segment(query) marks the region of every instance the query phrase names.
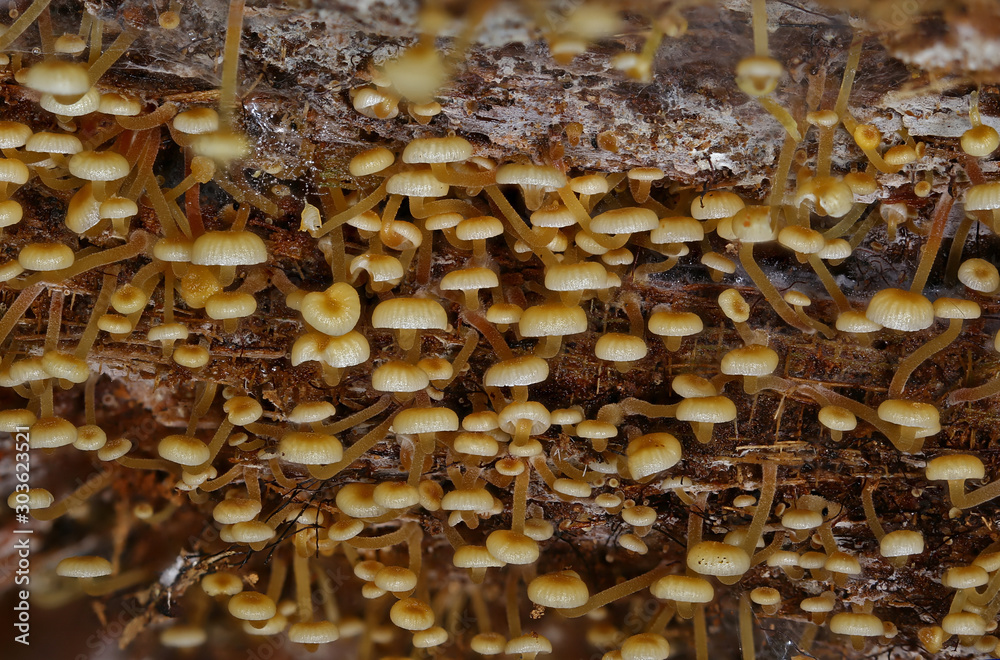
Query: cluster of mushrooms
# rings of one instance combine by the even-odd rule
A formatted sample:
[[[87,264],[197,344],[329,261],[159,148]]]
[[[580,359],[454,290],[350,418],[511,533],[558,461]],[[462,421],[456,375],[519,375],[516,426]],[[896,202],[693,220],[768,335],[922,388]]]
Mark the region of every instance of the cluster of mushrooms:
[[[905,134],[886,136],[851,117],[850,95],[864,40],[853,43],[836,104],[796,117],[773,95],[785,71],[768,52],[765,2],[751,3],[756,51],[737,66],[734,81],[785,128],[784,140],[768,196],[750,201],[730,190],[694,191],[668,181],[657,166],[614,172],[573,172],[519,153],[502,163],[479,155],[472,140],[435,130],[436,92],[457,65],[434,48],[432,11],[423,38],[349,94],[355,110],[370,119],[419,122],[426,134],[395,150],[378,145],[351,158],[346,186],[311,187],[292,217],[242,164],[258,148],[241,130],[236,104],[243,2],[231,2],[218,104],[153,103],[102,87],[101,78],[141,33],[131,26],[103,45],[103,22],[85,13],[78,32],[55,36],[46,1],[36,0],[0,36],[4,65],[40,106],[41,125],[0,121],[0,227],[18,251],[0,265],[0,287],[11,299],[0,321],[0,384],[24,402],[0,413],[0,431],[28,428],[35,462],[63,452],[86,452],[97,472],[75,492],[28,491],[28,506],[38,526],[112,498],[109,487],[128,473],[152,474],[171,494],[137,502],[127,513],[151,535],[184,510],[202,512],[215,540],[198,540],[189,564],[179,619],[157,628],[165,647],[200,647],[229,621],[250,636],[281,636],[308,649],[348,643],[358,658],[546,656],[569,631],[584,630],[587,644],[604,660],[659,660],[687,653],[700,660],[726,653],[708,640],[721,599],[736,608],[742,658],[755,658],[757,621],[777,615],[803,623],[798,649],[805,655],[816,638],[872,649],[891,645],[900,632],[882,604],[851,589],[874,565],[898,574],[927,549],[919,529],[884,523],[874,503],[877,479],[846,503],[782,487],[784,466],[765,456],[735,494],[688,478],[689,454],[731,435],[758,397],[804,400],[835,444],[862,432],[902,455],[925,460],[923,497],[948,498],[955,518],[1000,496],[977,455],[923,449],[941,430],[942,405],[907,392],[909,376],[959,337],[1000,285],[996,266],[961,253],[972,230],[1000,230],[1000,182],[986,181],[975,162],[994,155],[1000,136],[980,119],[975,92],[961,146],[970,183],[941,186],[921,166],[926,147]],[[657,402],[628,397],[598,406],[544,388],[570,343],[597,332],[592,358],[626,378],[697,347],[709,321],[681,305],[653,305],[641,292],[669,284],[678,268],[697,271],[714,293],[724,331],[739,339],[702,376],[675,359]],[[102,429],[99,347],[142,344],[162,368],[194,384],[183,428],[164,429],[150,447]],[[786,378],[771,339],[776,331],[868,346],[880,335],[924,331],[939,323],[943,329],[902,360],[879,401],[859,401],[828,386]],[[945,616],[905,631],[929,652],[996,653],[1000,586],[1000,545],[984,539],[974,562],[942,567],[936,578],[954,594]],[[248,323],[280,307],[298,324],[276,367],[312,374],[311,396],[280,406],[254,382],[219,378],[220,347],[244,334]],[[909,288],[884,288],[866,302],[853,300],[834,274],[881,221],[891,241],[903,228],[925,230],[919,264]],[[124,545],[108,541],[52,567],[64,586],[98,597],[135,592],[168,567],[123,567]],[[618,13],[586,3],[548,38],[553,59],[563,65],[609,34]],[[562,548],[575,521],[545,514],[586,510],[592,526],[610,529],[614,569],[592,565]],[[682,38],[687,24],[676,6],[658,18],[642,51],[616,56],[613,66],[640,82],[654,77],[653,54],[663,38]],[[321,254],[325,272],[307,276],[271,250],[267,225],[287,226]],[[62,200],[59,230],[22,236],[22,185]],[[905,203],[880,203],[880,175],[920,171],[913,196],[936,197],[931,218],[917,219]],[[944,268],[961,283],[947,291],[927,287],[954,205],[965,208]],[[876,557],[837,540],[846,505],[863,511]],[[798,287],[781,286],[758,257],[765,243],[794,257]],[[950,392],[946,406],[960,406],[1000,393],[1000,378]],[[833,145],[844,132],[864,155],[848,172],[832,168]],[[157,157],[166,150],[182,154],[184,179],[168,187],[157,174]],[[679,548],[656,531],[668,500],[684,531]],[[16,53],[11,46],[29,28],[40,32],[39,54]],[[231,201],[215,216],[201,213],[207,188]],[[67,329],[63,312],[88,307],[86,326]],[[155,29],[176,29],[184,12],[172,4]],[[649,616],[626,618],[622,612],[652,597]],[[76,283],[88,277],[99,285],[89,296]],[[82,393],[82,411],[58,406]],[[333,566],[348,567],[348,579],[331,579]],[[751,309],[748,287],[769,309]],[[782,329],[764,328],[761,316],[777,319]]]

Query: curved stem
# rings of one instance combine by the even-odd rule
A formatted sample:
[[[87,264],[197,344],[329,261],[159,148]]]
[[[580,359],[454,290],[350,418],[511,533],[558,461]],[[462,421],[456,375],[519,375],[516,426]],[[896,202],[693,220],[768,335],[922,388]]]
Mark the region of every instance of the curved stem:
[[[873,504],[873,492],[878,488],[878,480],[877,479],[869,485],[865,486],[862,491],[862,498],[863,506],[867,522],[876,539],[880,542],[885,535],[885,533]]]
[[[908,378],[920,364],[945,348],[957,338],[961,331],[963,323],[962,319],[950,319],[948,328],[944,332],[925,343],[907,357],[899,366],[891,381],[888,393],[890,399],[901,398]]]
[[[954,198],[946,191],[942,193],[934,212],[933,221],[930,234],[921,254],[921,259],[917,270],[910,288],[911,292],[918,293],[922,292],[935,260],[938,250],[943,238],[944,231],[954,200]]]
[[[559,611],[565,618],[576,618],[634,593],[649,586],[658,579],[669,573],[669,567],[660,567],[625,582],[616,585],[591,596],[585,605],[575,608]]]
[[[812,328],[802,323],[795,313],[781,297],[773,284],[757,264],[753,255],[753,243],[742,242],[740,246],[739,253],[741,263],[751,279],[774,309],[784,321],[793,327],[807,333],[813,333]]]
[[[777,471],[777,464],[771,461],[767,461],[762,464],[762,485],[760,498],[751,523],[742,543],[741,548],[748,556],[752,557],[762,533],[765,524],[770,514],[776,489]]]

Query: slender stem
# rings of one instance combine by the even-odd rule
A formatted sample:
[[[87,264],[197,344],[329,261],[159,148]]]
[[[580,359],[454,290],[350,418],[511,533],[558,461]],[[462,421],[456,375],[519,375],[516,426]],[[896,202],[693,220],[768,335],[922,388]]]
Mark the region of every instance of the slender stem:
[[[901,398],[909,377],[920,364],[946,347],[958,337],[961,331],[963,323],[962,319],[950,319],[948,328],[944,332],[925,343],[912,353],[899,365],[891,381],[888,394],[890,398]]]
[[[91,85],[96,84],[104,73],[121,57],[132,43],[139,35],[138,31],[132,28],[126,28],[119,35],[108,49],[104,51],[100,57],[91,65],[88,71],[88,75]]]
[[[933,265],[940,245],[943,239],[944,231],[954,200],[955,199],[946,191],[942,193],[934,212],[933,222],[928,239],[924,246],[918,268],[910,288],[911,292],[918,293],[922,292]]]
[[[862,491],[862,498],[863,506],[867,522],[872,532],[880,543],[885,533],[873,504],[873,493],[878,487],[877,477],[870,485],[866,485]]]
[[[585,605],[573,609],[560,610],[561,614],[567,618],[575,618],[628,596],[650,586],[653,582],[669,573],[669,567],[660,567],[609,588],[591,596]]]
[[[763,294],[772,307],[786,323],[804,332],[810,333],[814,330],[807,325],[802,323],[795,313],[782,298],[773,284],[757,264],[753,255],[753,243],[743,242],[740,246],[739,254],[741,263],[753,282]]]
[[[755,648],[753,636],[753,617],[749,597],[745,591],[739,596],[739,619],[740,639],[742,655],[743,660],[755,660]]]
[[[741,545],[741,549],[749,556],[753,556],[755,550],[762,533],[765,524],[770,514],[776,489],[777,471],[777,464],[771,461],[762,463],[762,482],[761,495],[755,511],[753,519]]]
[[[7,50],[10,45],[27,29],[50,4],[50,0],[34,0],[30,7],[23,13],[11,24],[3,35],[0,35],[0,51]]]
[[[227,126],[231,124],[237,90],[237,76],[239,64],[239,53],[244,13],[245,0],[230,0],[223,60],[222,84],[220,92],[220,113],[223,124]]]

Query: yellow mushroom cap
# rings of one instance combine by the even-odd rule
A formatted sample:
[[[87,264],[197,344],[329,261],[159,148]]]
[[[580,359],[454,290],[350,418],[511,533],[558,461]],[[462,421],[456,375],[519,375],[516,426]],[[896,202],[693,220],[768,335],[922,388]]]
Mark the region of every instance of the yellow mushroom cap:
[[[504,652],[508,654],[530,654],[532,655],[540,653],[544,654],[553,652],[551,643],[548,639],[537,633],[531,632],[512,639],[507,642]]]
[[[441,182],[428,170],[416,170],[412,171],[402,172],[393,175],[386,181],[386,189],[387,193],[411,197],[440,197],[448,194],[450,186]]]
[[[432,648],[443,644],[448,641],[449,636],[447,631],[443,628],[439,626],[433,626],[425,631],[418,631],[413,634],[413,644],[415,648]]]
[[[692,201],[691,206],[691,216],[698,220],[719,219],[733,216],[744,207],[744,202],[737,194],[727,191],[710,191]]]
[[[939,423],[939,413],[936,407],[930,404],[898,399],[889,399],[880,404],[877,411],[878,416],[881,420],[906,427],[922,429],[932,428]]]
[[[880,555],[888,558],[915,555],[923,553],[924,548],[924,540],[922,535],[919,531],[905,530],[897,530],[885,534],[880,542]]]
[[[408,393],[415,392],[425,389],[430,383],[428,375],[420,368],[407,362],[392,360],[376,367],[372,374],[372,386],[376,391],[398,393]]]
[[[529,164],[511,163],[499,166],[496,173],[496,183],[503,185],[507,184],[536,187],[548,191],[556,190],[566,185],[567,181],[566,175],[550,166],[540,166]]]
[[[724,355],[721,364],[721,372],[726,375],[763,376],[772,373],[777,367],[779,358],[776,352],[767,347],[759,345],[750,345],[745,347],[734,349]]]
[[[328,465],[340,461],[343,455],[343,448],[341,443],[334,435],[310,432],[291,431],[284,434],[279,441],[278,451],[282,459],[289,462],[310,465]]]
[[[158,443],[158,453],[162,458],[180,465],[193,467],[201,465],[210,458],[210,452],[208,446],[203,442],[194,437],[176,434],[167,436]]]
[[[701,332],[704,327],[702,320],[698,315],[688,312],[656,311],[651,314],[648,321],[649,332],[659,336],[680,337],[690,336]]]
[[[513,434],[519,421],[524,420],[530,421],[532,424],[530,433],[535,436],[545,432],[551,424],[551,416],[547,409],[540,403],[530,401],[521,403],[513,403],[506,406],[499,414],[499,424],[502,431]]]
[[[960,266],[958,272],[958,278],[960,282],[969,288],[984,293],[993,293],[1000,285],[1000,273],[994,265],[987,261],[977,258],[965,260]]]
[[[229,535],[233,542],[247,544],[266,542],[275,536],[275,530],[265,522],[254,520],[239,522],[232,525],[229,530]]]
[[[822,259],[829,260],[840,260],[845,259],[851,255],[853,250],[851,244],[845,239],[838,238],[826,241],[824,245],[816,254]]]
[[[257,302],[253,295],[244,292],[234,291],[221,291],[210,296],[206,302],[205,307],[206,314],[209,318],[217,320],[243,318],[251,315],[257,310]]]
[[[544,208],[533,212],[530,217],[531,223],[534,227],[555,228],[562,228],[573,226],[577,222],[574,213],[561,204],[553,208]]]
[[[750,568],[750,558],[743,550],[738,547],[715,541],[702,541],[691,548],[687,555],[687,567],[699,574],[726,577],[742,576]]]
[[[74,443],[78,436],[77,428],[67,420],[60,417],[49,416],[40,418],[30,426],[30,435],[29,446],[34,449],[39,448],[49,449],[65,446]]]
[[[962,150],[970,156],[979,157],[984,157],[988,156],[1000,146],[1000,135],[993,127],[983,124],[972,127],[964,132],[961,137],[960,142]]]
[[[191,253],[191,262],[198,265],[215,266],[235,266],[260,264],[267,261],[267,249],[262,239],[252,232],[243,230],[226,230],[224,231],[210,231],[203,234],[194,241]]]
[[[243,591],[232,596],[228,603],[228,611],[236,618],[247,621],[265,621],[275,616],[277,609],[273,600],[265,594],[252,591]]]
[[[404,149],[401,158],[404,163],[412,164],[451,163],[463,161],[472,156],[473,150],[472,144],[467,140],[458,136],[419,138],[410,141]]]
[[[807,122],[811,125],[827,128],[835,127],[840,122],[840,117],[834,110],[828,110],[812,111],[807,113],[806,118]]]
[[[380,506],[390,509],[402,509],[417,505],[419,501],[419,491],[415,486],[411,486],[405,482],[381,482],[375,488],[372,495],[374,501]],[[387,589],[391,591],[398,591],[398,589]]]
[[[216,504],[212,512],[213,519],[217,522],[230,525],[242,522],[247,522],[253,520],[261,512],[261,505],[258,501],[247,498],[232,497],[221,501]]]
[[[529,599],[534,603],[541,606],[562,609],[576,608],[586,604],[590,596],[588,588],[579,575],[572,571],[560,571],[539,576],[533,579],[528,585],[527,591]]]
[[[507,564],[524,565],[533,563],[538,559],[539,549],[537,541],[524,534],[518,534],[512,531],[500,529],[490,533],[486,541],[486,545],[491,555]]]
[[[655,633],[639,633],[629,637],[622,643],[621,654],[622,660],[664,660],[670,655],[670,644],[662,635]]]
[[[597,339],[595,346],[595,356],[599,359],[620,362],[629,362],[640,360],[648,354],[648,348],[645,341],[641,337],[620,333],[606,333]]]
[[[673,435],[663,432],[658,432],[639,436],[630,441],[626,449],[629,471],[634,479],[641,479],[672,467],[678,463],[682,456],[681,445]]]
[[[384,566],[377,571],[373,579],[376,586],[388,592],[404,592],[413,590],[417,584],[417,577],[415,573],[407,568],[399,566]]]
[[[499,280],[497,275],[493,270],[482,267],[475,267],[451,271],[440,280],[440,288],[445,291],[454,290],[459,290],[463,291],[484,289],[499,286]]]
[[[67,268],[75,262],[75,254],[69,246],[59,243],[29,243],[22,248],[18,255],[18,262],[24,269],[44,272],[55,271]]]
[[[798,530],[806,530],[816,528],[823,524],[823,516],[818,512],[805,509],[791,508],[785,511],[781,518],[781,525],[787,529]]]
[[[880,291],[873,296],[866,311],[866,315],[869,320],[882,326],[898,330],[911,332],[925,329],[931,326],[934,320],[934,311],[933,304],[921,294],[894,288],[888,288]]]
[[[175,348],[172,357],[175,363],[182,366],[194,369],[200,368],[206,365],[209,361],[211,356],[207,348],[199,345],[183,345]]]
[[[569,306],[558,303],[548,303],[530,307],[524,311],[518,323],[521,334],[526,337],[561,336],[585,332],[587,328],[587,317],[583,309],[577,306]]]
[[[229,421],[237,426],[244,426],[258,420],[263,413],[263,409],[260,403],[251,397],[245,396],[235,396],[226,401],[223,406],[223,410],[227,413]]]
[[[606,288],[608,273],[602,264],[595,262],[583,261],[578,263],[564,264],[554,264],[546,269],[544,284],[549,291],[580,291],[589,289],[602,290]]]
[[[336,506],[345,514],[351,517],[360,519],[373,518],[386,514],[390,510],[381,506],[374,501],[374,495],[375,485],[373,484],[355,482],[347,484],[340,488],[335,498]]]
[[[289,641],[304,644],[321,644],[330,643],[340,638],[340,631],[337,625],[330,621],[316,621],[302,622],[300,621],[289,627],[288,634]]]
[[[811,597],[803,599],[800,604],[800,608],[804,611],[812,613],[826,613],[832,611],[835,605],[835,596],[830,592],[826,592],[827,595],[823,595],[816,597]]]
[[[955,612],[945,616],[942,622],[942,627],[945,633],[950,635],[971,636],[979,636],[985,634],[986,630],[986,623],[982,617],[977,614],[969,612]]]
[[[962,589],[978,587],[987,584],[990,578],[986,570],[980,566],[974,565],[962,566],[952,567],[946,570],[942,578],[942,584],[950,588],[957,589]]]
[[[548,378],[549,372],[548,363],[543,359],[532,356],[521,356],[496,363],[485,372],[483,379],[483,385],[489,387],[503,387],[526,386],[542,382]]]
[[[523,314],[523,311],[518,305],[510,303],[496,303],[488,308],[486,315],[487,320],[492,323],[499,324],[511,324],[519,322]]]
[[[627,174],[627,177],[632,180],[641,181],[656,181],[664,178],[665,174],[662,169],[655,167],[636,167],[630,169]]]
[[[120,154],[114,151],[106,151],[100,152],[87,150],[74,154],[69,161],[69,170],[72,175],[87,181],[113,181],[124,177],[129,173],[130,167],[129,162]]]
[[[782,601],[780,592],[776,589],[769,587],[757,587],[750,592],[750,600],[756,604],[768,606],[779,605]]]
[[[213,132],[219,130],[219,117],[216,110],[212,108],[203,107],[201,108],[194,108],[178,113],[172,120],[173,127],[180,132],[189,135],[199,135]]]
[[[24,144],[25,151],[38,153],[61,154],[76,154],[83,151],[83,144],[76,135],[48,132],[39,132],[29,136]]]
[[[394,603],[390,610],[390,620],[397,626],[405,630],[416,631],[425,630],[434,625],[434,614],[432,609],[424,602],[415,598],[405,598]]]
[[[50,58],[30,67],[23,81],[24,85],[36,91],[57,96],[77,96],[86,93],[91,87],[87,67],[81,64]]]
[[[410,408],[400,411],[393,420],[392,428],[396,433],[413,434],[457,431],[459,427],[459,420],[457,414],[450,409],[441,407],[433,407],[431,408]]]
[[[597,174],[590,174],[572,178],[569,182],[570,188],[573,192],[583,195],[596,195],[608,193],[609,189],[607,180],[604,176]]]
[[[32,131],[30,127],[20,122],[8,121],[0,121],[0,148],[5,149],[13,149],[25,146],[32,136]]]
[[[429,329],[444,330],[447,326],[447,316],[443,307],[435,301],[427,298],[404,298],[400,297],[382,301],[375,308],[372,315],[372,327],[383,329],[417,329],[422,330]]]
[[[850,431],[855,429],[857,425],[857,419],[853,412],[843,407],[832,405],[822,406],[818,414],[819,421],[827,428],[838,431]]]
[[[659,225],[659,221],[655,213],[651,210],[639,207],[626,207],[606,211],[593,218],[590,224],[590,231],[594,233],[607,234],[627,234],[655,230]]]
[[[84,578],[93,578],[107,576],[112,573],[112,565],[107,559],[97,556],[78,556],[66,558],[60,561],[56,569],[56,574],[63,577]]]
[[[50,507],[54,502],[54,496],[47,490],[43,488],[31,488],[25,493],[12,492],[7,499],[7,504],[9,508],[14,509],[17,505],[26,506],[30,510],[38,510]],[[22,504],[18,499],[19,496],[26,498],[26,502]]]
[[[805,227],[797,225],[783,227],[778,234],[778,242],[782,245],[801,254],[812,254],[820,252],[825,247],[826,242],[822,234],[815,230]]]
[[[240,593],[243,589],[243,584],[241,578],[235,573],[224,571],[210,574],[201,579],[200,585],[202,589],[207,595],[212,597],[225,595],[232,596]]]
[[[475,634],[470,641],[470,646],[471,650],[482,655],[498,655],[504,652],[507,641],[502,634],[493,632]]]
[[[223,128],[218,130],[197,135],[192,142],[192,149],[197,155],[223,163],[227,163],[231,161],[245,157],[250,151],[250,145],[245,135],[232,130]]]
[[[965,209],[968,211],[979,211],[992,210],[1000,208],[1000,182],[993,182],[974,185],[967,190],[965,196]]]
[[[51,377],[67,380],[73,383],[83,383],[87,381],[90,375],[90,370],[85,360],[63,352],[55,351],[48,351],[41,357],[41,364],[46,373]]]
[[[550,418],[552,424],[563,425],[570,425],[577,424],[583,421],[584,417],[582,410],[578,407],[571,407],[573,408],[558,409],[551,411]]]
[[[462,428],[471,432],[487,432],[499,428],[499,419],[496,412],[487,410],[471,413],[462,420]]]
[[[737,411],[734,403],[728,398],[724,396],[700,396],[696,397],[686,398],[678,404],[676,411],[676,419],[683,421],[707,423],[726,423],[736,419]]]
[[[852,310],[848,310],[839,315],[835,324],[836,329],[843,332],[856,333],[865,333],[877,331],[883,326],[871,320],[863,313]]]
[[[732,233],[736,240],[748,243],[767,242],[775,239],[776,235],[771,216],[771,206],[748,206],[739,210],[733,217],[731,223]]]
[[[692,374],[680,374],[673,379],[671,386],[676,393],[682,397],[686,398],[699,397],[709,397],[718,395],[718,391],[712,383],[705,378]]]
[[[302,424],[320,422],[330,417],[336,413],[336,408],[333,403],[326,401],[312,401],[297,404],[288,415],[288,420],[293,423]]]
[[[926,466],[926,479],[933,481],[943,480],[950,481],[957,481],[969,479],[977,480],[985,478],[985,468],[981,460],[977,456],[966,454],[951,454],[953,455],[938,456],[928,462]]]
[[[133,116],[138,115],[141,110],[141,106],[138,101],[118,93],[105,93],[101,95],[98,110],[99,112],[115,116]]]
[[[686,603],[710,603],[714,598],[714,587],[704,578],[681,575],[668,575],[657,580],[650,588],[651,593],[657,598]]]
[[[459,489],[446,493],[442,499],[441,504],[442,510],[449,511],[457,511],[488,512],[493,506],[493,496],[484,488],[472,488],[468,489]]]
[[[883,622],[877,617],[871,614],[843,612],[834,615],[830,621],[830,628],[832,633],[861,637],[881,637],[884,631]]]
[[[127,454],[133,444],[128,440],[124,438],[116,438],[107,441],[106,444],[97,450],[98,458],[103,461],[111,461],[116,460]]]
[[[698,220],[690,217],[672,216],[659,219],[658,226],[651,231],[650,239],[653,244],[663,244],[701,241],[704,237],[704,228]]]
[[[946,297],[942,297],[935,300],[933,304],[935,316],[945,319],[961,319],[963,320],[979,318],[981,314],[981,309],[978,303],[969,300]]]
[[[917,160],[917,154],[914,148],[908,145],[896,145],[887,149],[883,156],[884,161],[889,165],[895,167],[902,167]]]
[[[800,562],[799,556],[796,552],[779,550],[774,553],[768,558],[766,563],[768,567],[798,566]]]

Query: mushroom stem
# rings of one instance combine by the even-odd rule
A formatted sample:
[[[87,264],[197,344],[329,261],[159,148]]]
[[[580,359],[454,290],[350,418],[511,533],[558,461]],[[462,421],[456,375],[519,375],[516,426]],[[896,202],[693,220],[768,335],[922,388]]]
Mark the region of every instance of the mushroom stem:
[[[947,286],[953,286],[957,279],[958,270],[960,266],[961,258],[965,243],[975,218],[966,212],[963,216],[955,232],[947,260],[946,273],[944,280]]]
[[[817,255],[813,254],[808,256],[808,261],[833,300],[837,304],[838,310],[842,313],[851,309],[849,302],[823,261]],[[827,331],[832,332],[830,328],[820,323]],[[828,335],[824,332],[824,336],[830,337],[833,335]]]
[[[752,557],[762,533],[766,522],[770,514],[774,496],[776,490],[777,464],[771,461],[762,462],[762,482],[761,493],[752,521],[740,547],[747,555]]]
[[[925,343],[903,360],[897,369],[890,384],[888,395],[891,399],[901,398],[909,377],[916,368],[922,363],[945,348],[959,336],[963,323],[963,319],[949,319],[949,326],[944,332]]]
[[[782,125],[791,139],[795,140],[796,143],[801,142],[802,138],[794,119],[786,109],[768,96],[759,96],[755,98],[761,105],[766,110]]]
[[[960,509],[965,509],[972,508],[989,501],[1000,496],[1000,479],[999,479],[966,494],[963,481],[955,480],[949,480],[949,494],[953,505]]]
[[[808,324],[803,324],[786,302],[782,298],[773,284],[757,264],[753,255],[753,243],[741,242],[739,253],[741,263],[751,279],[774,309],[784,321],[793,327],[807,333],[812,333],[813,329]]]
[[[394,417],[393,414],[344,451],[341,461],[329,466],[315,467],[311,470],[313,476],[318,479],[330,479],[355,461],[385,438]],[[381,405],[384,400],[386,407],[391,401],[390,397],[385,396],[375,406]]]
[[[649,587],[653,582],[669,573],[669,567],[660,567],[647,572],[641,575],[616,585],[591,596],[586,604],[576,608],[560,610],[560,614],[567,618],[576,618],[594,610],[635,593],[640,590]]]
[[[694,626],[694,635],[696,650],[696,660],[708,660],[709,656],[707,642],[707,631],[704,604],[698,604],[695,609]]]
[[[836,334],[832,328],[821,322],[808,316],[801,305],[793,305],[796,314],[802,322],[806,324],[821,334],[828,339],[832,339]]]
[[[0,321],[0,344],[2,344],[19,320],[45,287],[45,284],[39,282],[26,286],[18,295],[14,302],[10,305]],[[108,296],[109,302],[111,293],[109,292]],[[96,326],[96,316],[94,320]]]
[[[924,246],[919,264],[909,291],[916,293],[922,293],[943,238],[944,231],[954,200],[954,198],[946,191],[942,193],[934,212],[933,221],[928,239]]]
[[[0,35],[0,50],[7,50],[10,45],[29,27],[50,4],[50,0],[34,0],[30,6],[11,24],[3,35]]]
[[[539,257],[547,268],[557,263],[553,254],[546,245],[551,240],[551,236],[544,240],[533,232],[514,209],[496,185],[492,184],[485,187],[487,194],[500,210],[510,226],[520,238],[533,248],[533,252]]]
[[[53,520],[63,515],[69,510],[84,503],[88,499],[110,485],[115,474],[115,470],[108,469],[92,476],[72,493],[50,507],[43,509],[35,509],[31,511],[31,516],[40,521],[48,521]]]
[[[768,18],[766,8],[766,0],[753,0],[752,7],[752,22],[755,53],[758,56],[765,57],[769,56],[768,35],[768,29],[767,24]]]
[[[239,53],[244,12],[245,0],[231,0],[229,8],[223,58],[222,83],[219,96],[220,116],[223,125],[227,126],[231,124],[237,89],[237,76],[239,64]]]
[[[739,598],[739,618],[740,640],[742,655],[743,660],[755,660],[755,649],[753,637],[753,615],[751,609],[749,597],[746,592],[742,592]]]
[[[962,403],[969,403],[993,396],[1000,393],[1000,376],[999,376],[981,385],[975,387],[958,389],[949,395],[947,401],[948,405],[954,405]]]
[[[884,530],[879,519],[873,503],[873,492],[878,488],[878,477],[864,487],[862,491],[862,501],[867,523],[876,538],[880,543],[885,534]]]

